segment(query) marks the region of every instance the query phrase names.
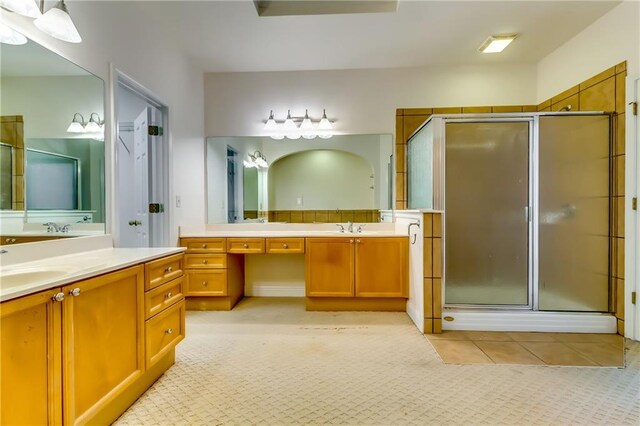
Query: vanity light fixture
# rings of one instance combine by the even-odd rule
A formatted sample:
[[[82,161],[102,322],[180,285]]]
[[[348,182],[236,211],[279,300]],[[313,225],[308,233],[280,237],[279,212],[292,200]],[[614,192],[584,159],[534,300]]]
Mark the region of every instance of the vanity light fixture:
[[[22,45],[27,43],[27,38],[23,35],[10,27],[0,22],[0,43],[12,45]]]
[[[100,117],[97,113],[93,112],[95,113],[91,113],[89,122],[86,125],[84,130],[87,132],[92,133],[100,133],[103,131],[102,126],[104,123],[104,121],[100,119]],[[93,117],[97,117],[97,121],[95,118]]]
[[[266,168],[268,167],[268,163],[265,156],[259,151],[255,151],[253,155],[249,154],[250,161],[254,164],[256,168]],[[246,161],[245,164],[247,163]]]
[[[43,15],[37,4],[35,0],[0,0],[0,6],[5,9],[18,14],[28,17],[33,18],[37,18]]]
[[[75,113],[71,122],[67,129],[67,132],[72,133],[84,133],[85,131],[85,121],[83,117],[80,113]],[[79,115],[80,119],[78,120],[77,118]]]
[[[328,139],[333,135],[332,131],[333,127],[332,122],[327,118],[325,109],[323,112],[323,116],[317,126],[314,123],[308,114],[308,110],[305,109],[305,113],[304,117],[292,117],[290,110],[288,110],[286,120],[280,125],[274,118],[273,110],[270,111],[269,117],[264,127],[265,130],[272,139],[280,140],[284,138],[293,139],[298,139],[302,137],[306,139],[313,139],[317,137]],[[299,127],[296,123],[300,123]]]
[[[519,34],[508,34],[506,35],[493,35],[488,37],[482,44],[479,48],[479,51],[483,53],[499,53],[503,51]]]
[[[73,43],[80,43],[82,39],[69,14],[66,6],[64,0],[60,0],[50,9],[40,17],[39,17],[33,22],[37,28],[53,37],[57,38],[61,40]]]

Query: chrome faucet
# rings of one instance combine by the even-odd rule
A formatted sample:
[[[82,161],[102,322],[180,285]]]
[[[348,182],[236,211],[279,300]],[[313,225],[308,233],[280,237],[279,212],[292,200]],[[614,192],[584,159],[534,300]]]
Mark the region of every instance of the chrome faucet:
[[[344,233],[345,231],[345,229],[343,225],[338,223],[335,225],[339,227],[339,231],[340,233]]]
[[[60,232],[67,233],[69,232],[70,224],[65,224],[59,228],[60,230]]]
[[[47,232],[60,232],[60,228],[56,223],[52,222],[46,222],[48,223],[44,223],[43,226],[47,226]]]
[[[348,222],[347,223],[347,229],[349,233],[353,233],[354,231],[354,227],[353,229],[354,224],[350,221]]]
[[[359,224],[357,227],[357,228],[356,232],[358,233],[362,233],[362,229],[367,225],[365,224]]]

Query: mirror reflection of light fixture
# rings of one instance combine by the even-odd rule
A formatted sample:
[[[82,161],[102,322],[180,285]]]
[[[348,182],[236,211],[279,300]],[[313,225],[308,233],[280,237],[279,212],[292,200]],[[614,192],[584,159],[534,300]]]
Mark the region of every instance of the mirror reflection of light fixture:
[[[71,122],[67,129],[67,132],[72,133],[84,133],[85,131],[85,121],[83,117],[80,113],[75,113]],[[80,119],[78,120],[77,118],[79,115]]]
[[[42,16],[42,12],[37,5],[35,0],[0,0],[0,7],[15,13],[28,17],[33,18],[37,18]]]
[[[100,118],[98,114],[94,112],[95,113],[91,113],[89,122],[87,123],[85,127],[85,131],[91,133],[99,133],[103,131],[101,126],[105,123]],[[97,120],[93,117],[97,117]]]
[[[255,151],[253,155],[249,153],[249,156],[250,162],[254,164],[256,168],[266,168],[268,167],[268,163],[265,156],[259,151]],[[245,161],[245,166],[248,162]]]
[[[332,131],[333,127],[332,122],[327,118],[325,109],[323,112],[323,116],[316,127],[308,114],[308,110],[305,109],[305,113],[304,117],[292,117],[290,110],[288,110],[286,119],[281,125],[276,121],[272,109],[270,112],[269,117],[264,127],[268,134],[273,139],[280,140],[284,138],[293,139],[298,139],[302,137],[306,139],[312,139],[319,137],[326,139],[332,137],[333,133]],[[300,127],[295,123],[300,123]]]
[[[0,43],[12,45],[22,45],[27,43],[27,38],[23,35],[10,27],[0,22]]]
[[[60,0],[50,9],[40,17],[39,17],[33,22],[37,28],[55,38],[72,43],[80,43],[82,39],[68,12],[68,10],[63,0]]]

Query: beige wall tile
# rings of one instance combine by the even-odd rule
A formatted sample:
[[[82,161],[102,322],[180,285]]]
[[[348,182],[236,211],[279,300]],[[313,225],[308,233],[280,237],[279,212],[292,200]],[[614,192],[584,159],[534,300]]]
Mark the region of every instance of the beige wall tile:
[[[397,174],[396,183],[396,199],[399,200],[406,200],[405,193],[405,186],[406,174],[404,173],[399,173]]]
[[[413,115],[409,116],[405,115],[403,123],[403,140],[400,142],[404,143],[408,140],[415,130],[419,127],[428,119],[429,115]]]
[[[580,84],[580,91],[582,91],[615,75],[615,66],[614,66],[586,80]]]
[[[491,113],[492,111],[492,107],[490,106],[477,106],[475,107],[462,107],[462,113]]]
[[[550,109],[551,105],[551,99],[549,99],[537,105],[537,110],[540,111],[546,110]]]
[[[624,321],[619,319],[617,321],[617,331],[619,335],[624,336]]]
[[[442,271],[443,267],[442,262],[443,258],[442,257],[442,238],[433,238],[433,277],[440,278],[442,277]]]
[[[14,202],[19,203],[24,203],[25,200],[24,195],[24,177],[22,176],[16,176],[14,177],[15,183],[15,197]]]
[[[404,136],[404,131],[403,133],[404,125],[404,117],[402,116],[396,116],[396,120],[395,141],[395,145],[400,144],[406,142]]]
[[[611,112],[615,111],[615,78],[611,77],[586,89],[582,90],[581,89],[579,102],[580,104],[580,111],[600,111]]]
[[[625,315],[625,294],[624,289],[625,281],[621,279],[615,279],[616,295],[616,299],[615,297],[616,303],[616,318],[620,319],[624,319]]]
[[[441,334],[443,330],[442,329],[442,319],[438,318],[434,318],[433,323],[433,333],[436,334]]]
[[[403,110],[405,116],[410,115],[430,115],[434,112],[432,108],[409,108]]]
[[[625,95],[626,91],[626,85],[625,76],[624,72],[616,75],[615,89],[616,105],[616,112],[620,114],[625,112],[626,108],[626,99]]]
[[[614,236],[623,238],[625,235],[625,197],[616,197],[614,198],[616,205],[615,209],[616,215],[615,220],[616,228],[614,234]]]
[[[423,278],[424,288],[424,318],[434,318],[433,311],[433,279],[429,278]]]
[[[0,141],[13,146],[17,146],[16,124],[13,122],[0,122]]]
[[[400,172],[406,172],[406,151],[407,145],[405,144],[397,144],[395,148],[396,160],[396,170]]]
[[[289,211],[275,211],[275,221],[282,222],[291,222],[291,212]]]
[[[430,319],[425,318],[424,321],[424,334],[432,334],[433,332],[433,319],[429,318]]]
[[[549,107],[544,108],[537,111],[539,112],[550,112],[551,110],[551,108]]]
[[[290,217],[291,223],[303,223],[303,215],[302,211],[291,211],[290,213]]]
[[[330,211],[328,214],[328,222],[332,222],[337,223],[341,221],[341,215],[339,211]]]
[[[24,165],[25,167],[24,158],[24,149],[20,148],[16,148],[14,149],[15,157],[15,175],[24,175]]]
[[[625,195],[625,155],[622,155],[614,157],[615,187],[614,196],[621,196]]]
[[[306,223],[313,223],[315,220],[315,214],[316,214],[314,210],[306,210],[308,211],[303,211],[303,222]]]
[[[317,222],[321,222],[325,223],[329,221],[329,215],[328,211],[316,211],[315,220]]]
[[[366,222],[369,220],[369,216],[368,212],[364,211],[355,211],[354,214],[354,222]]]
[[[436,108],[433,108],[433,114],[455,114],[462,113],[462,107],[440,107]]]
[[[433,238],[424,238],[423,258],[424,266],[424,277],[430,278],[433,277]]]
[[[576,94],[552,104],[551,111],[559,111],[566,107],[570,107],[572,111],[580,111],[579,100],[579,96],[576,92]]]
[[[625,253],[624,238],[616,238],[616,277],[619,278],[624,279],[625,257]]]
[[[396,200],[395,205],[395,209],[398,210],[406,210],[407,206],[406,200]]]
[[[438,278],[434,278],[433,281],[433,318],[442,318],[442,280]]]
[[[476,344],[491,360],[498,364],[540,365],[545,363],[518,343],[516,342],[477,341]]]
[[[628,62],[624,61],[615,66],[615,72],[617,73],[626,72],[627,68],[627,63]]]
[[[578,94],[579,90],[579,85],[577,85],[570,88],[551,98],[551,103],[554,104],[573,96]]]
[[[349,222],[349,221],[353,222],[354,220],[354,212],[350,210],[344,210],[342,211],[341,212],[341,222]]]
[[[396,116],[400,116],[404,115],[404,109],[396,109]]]
[[[436,237],[441,237],[443,236],[442,223],[442,214],[438,213],[434,213],[433,216],[433,236]]]
[[[537,112],[538,110],[537,106],[535,105],[524,105],[522,109],[523,109],[523,112]]]
[[[431,213],[424,213],[423,216],[423,235],[425,238],[428,237],[432,237],[433,235],[433,214]]]
[[[626,118],[625,114],[618,114],[616,117],[616,135],[615,146],[614,151],[615,155],[620,155],[625,154],[625,133],[626,135],[625,126],[625,122]]]
[[[522,106],[511,105],[509,106],[493,106],[492,108],[492,112],[495,113],[505,113],[518,112],[522,112]]]

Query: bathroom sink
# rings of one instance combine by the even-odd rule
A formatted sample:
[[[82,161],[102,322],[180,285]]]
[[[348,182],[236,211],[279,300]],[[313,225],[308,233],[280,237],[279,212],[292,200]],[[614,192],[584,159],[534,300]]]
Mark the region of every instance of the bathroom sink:
[[[58,269],[16,269],[18,270],[4,271],[0,272],[0,288],[4,289],[24,285],[60,278],[69,275],[70,271]]]

